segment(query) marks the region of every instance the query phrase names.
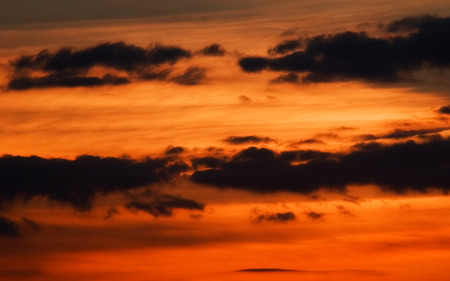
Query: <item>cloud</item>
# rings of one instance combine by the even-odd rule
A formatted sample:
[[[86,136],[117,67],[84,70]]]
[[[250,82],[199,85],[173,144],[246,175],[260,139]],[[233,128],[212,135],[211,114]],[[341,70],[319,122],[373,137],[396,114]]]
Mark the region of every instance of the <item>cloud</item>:
[[[406,17],[400,20],[397,20],[390,23],[384,27],[384,30],[391,33],[411,31],[419,29],[424,26],[432,24],[437,21],[438,21],[442,20],[435,16],[429,15],[422,15],[424,16],[414,17]]]
[[[167,80],[170,74],[171,74],[171,70],[169,69],[164,69],[160,70],[146,70],[139,73],[139,79],[141,80],[148,81],[152,81],[156,80],[163,81]]]
[[[446,106],[444,106],[439,109],[439,113],[444,114],[450,114],[450,105]]]
[[[122,42],[104,43],[83,49],[77,49],[65,47],[53,52],[44,50],[35,55],[22,56],[10,62],[14,72],[11,79],[7,85],[7,90],[26,90],[34,88],[67,87],[89,87],[109,85],[121,85],[130,83],[136,80],[151,81],[149,80],[170,81],[185,85],[197,85],[205,78],[205,70],[198,67],[190,67],[184,73],[171,77],[172,70],[168,67],[183,59],[188,59],[192,57],[192,53],[188,50],[174,46],[167,46],[159,44],[146,48]],[[99,77],[87,75],[93,67],[104,67],[106,72],[122,72],[121,77],[111,73],[107,73]]]
[[[186,150],[182,147],[176,146],[174,147],[170,147],[165,151],[165,155],[178,154],[180,154],[184,152]]]
[[[360,138],[364,140],[369,141],[380,139],[400,139],[412,137],[417,136],[425,136],[425,135],[437,133],[448,130],[450,129],[449,127],[445,127],[443,128],[421,129],[414,130],[410,130],[396,129],[392,132],[382,135],[375,135],[371,134],[361,135]]]
[[[238,153],[218,168],[195,171],[190,178],[193,182],[224,188],[233,188],[265,193],[270,192],[286,191],[304,194],[310,194],[322,188],[338,192],[345,193],[347,185],[362,185],[373,184],[379,186],[382,190],[401,194],[409,191],[424,192],[431,188],[435,188],[447,193],[450,187],[450,139],[445,139],[421,143],[411,141],[389,145],[384,145],[373,143],[356,145],[353,151],[346,153],[328,153],[311,151],[308,158],[303,151],[286,151],[278,153],[268,149],[251,147]]]
[[[313,144],[325,144],[322,140],[315,138],[308,138],[310,139],[306,139],[295,142],[290,145],[296,145]]]
[[[303,38],[297,42],[303,42],[304,49],[273,58],[254,56],[245,57],[239,60],[239,64],[245,72],[256,72],[264,70],[277,71],[284,71],[302,73],[302,82],[326,82],[356,80],[381,83],[401,81],[410,81],[414,80],[411,73],[426,67],[445,68],[450,67],[450,39],[445,35],[450,33],[450,18],[428,17],[419,17],[417,18],[407,18],[400,21],[393,22],[388,25],[388,30],[407,29],[412,31],[406,35],[397,35],[384,38],[372,37],[364,32],[353,32],[349,31],[340,33]]]
[[[278,156],[280,160],[288,162],[298,162],[315,160],[317,161],[321,161],[329,159],[333,157],[333,154],[331,153],[314,150],[296,150],[292,151],[282,151]]]
[[[302,46],[301,41],[302,40],[285,40],[274,47],[269,49],[268,52],[270,54],[280,54],[282,55],[300,48]]]
[[[196,201],[166,194],[164,194],[155,196],[151,202],[133,201],[129,202],[126,206],[126,208],[131,209],[143,211],[149,213],[155,217],[164,216],[168,217],[172,216],[173,209],[201,210],[200,211],[204,210],[205,205]]]
[[[37,70],[55,73],[79,73],[84,72],[95,66],[100,66],[128,72],[139,71],[148,67],[155,66],[167,63],[172,64],[183,58],[190,58],[192,53],[179,47],[159,45],[159,44],[149,48],[144,48],[122,42],[104,43],[84,49],[78,50],[66,47],[60,49],[54,53],[44,50],[33,56],[23,56],[11,62],[16,73],[25,70]]]
[[[319,213],[312,211],[310,212],[306,212],[307,217],[313,219],[318,219],[322,218],[324,214],[323,213]]]
[[[266,137],[261,137],[252,135],[250,136],[231,136],[225,139],[224,142],[226,142],[230,144],[237,145],[252,143],[252,144],[261,143],[265,143],[274,141],[273,139]]]
[[[146,185],[169,180],[173,176],[189,168],[185,163],[161,158],[147,158],[141,161],[125,158],[102,157],[85,155],[72,160],[53,158],[48,159],[35,156],[26,157],[6,155],[0,158],[0,169],[3,173],[1,180],[2,189],[0,189],[0,205],[18,199],[28,200],[38,197],[45,197],[52,201],[68,204],[78,210],[89,210],[92,206],[93,200],[98,196],[118,192],[125,192]]]
[[[4,236],[10,238],[18,238],[19,236],[19,228],[17,224],[11,220],[7,218],[3,217],[0,217],[0,236]]]
[[[218,168],[225,162],[224,159],[209,156],[207,157],[195,158],[191,159],[191,162],[194,169],[197,169],[202,167],[209,168]]]
[[[298,270],[287,269],[275,268],[249,268],[247,269],[242,269],[237,271],[242,272],[255,272],[259,273],[270,272],[294,272]]]
[[[257,224],[261,223],[265,221],[279,223],[284,223],[295,220],[296,218],[295,214],[292,212],[287,212],[283,213],[273,213],[263,214],[259,215],[255,218],[252,221],[253,224]]]
[[[105,214],[104,219],[107,220],[111,219],[112,217],[117,215],[121,213],[120,212],[117,208],[112,207],[108,209]]]
[[[225,54],[225,50],[221,45],[217,44],[211,44],[211,45],[204,48],[200,51],[200,53],[206,56],[224,56]]]
[[[53,74],[48,76],[40,77],[35,77],[21,76],[14,78],[8,83],[7,88],[10,90],[25,90],[35,88],[67,87],[71,88],[74,87],[89,87],[109,85],[123,85],[132,82],[125,77],[119,77],[107,74],[100,78],[96,77],[69,76],[57,74]]]
[[[207,71],[203,68],[197,67],[189,67],[189,68],[185,70],[185,72],[170,79],[174,82],[183,85],[190,85],[188,86],[196,85],[200,84],[206,77],[205,72]]]

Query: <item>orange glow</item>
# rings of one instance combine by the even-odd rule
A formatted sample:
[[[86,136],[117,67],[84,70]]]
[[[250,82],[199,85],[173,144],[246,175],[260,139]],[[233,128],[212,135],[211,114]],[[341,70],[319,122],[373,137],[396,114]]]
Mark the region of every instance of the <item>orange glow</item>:
[[[0,235],[0,280],[51,281],[55,280],[130,281],[153,280],[176,281],[289,280],[410,281],[449,280],[447,267],[450,256],[450,228],[448,190],[436,184],[441,178],[428,178],[430,185],[423,189],[406,187],[407,192],[396,194],[385,191],[372,180],[338,182],[339,191],[268,190],[250,185],[223,186],[203,185],[188,178],[196,171],[219,167],[249,147],[267,148],[275,153],[301,151],[333,153],[333,157],[355,151],[355,145],[363,142],[390,145],[411,140],[421,145],[433,139],[447,140],[450,135],[450,115],[438,111],[449,104],[448,68],[434,69],[423,68],[411,74],[411,80],[392,83],[365,82],[357,79],[336,82],[274,83],[273,79],[289,71],[244,72],[239,65],[239,59],[249,56],[278,57],[267,51],[282,41],[350,31],[367,31],[370,36],[387,38],[382,25],[404,17],[431,14],[450,17],[450,2],[442,0],[389,2],[380,0],[355,3],[340,0],[320,1],[246,1],[249,8],[223,12],[147,18],[77,22],[0,25],[0,142],[1,154],[28,157],[75,159],[82,154],[145,161],[148,157],[165,163],[147,172],[161,172],[163,179],[140,180],[141,173],[133,171],[129,185],[120,182],[122,170],[105,172],[112,177],[119,173],[118,183],[96,178],[92,185],[93,191],[71,186],[72,181],[86,183],[98,174],[85,175],[77,162],[73,173],[55,169],[55,179],[47,180],[35,166],[27,170],[18,164],[0,164]],[[102,43],[120,41],[144,48],[160,44],[189,50],[193,57],[151,67],[170,71],[169,78],[144,82],[136,72],[113,69],[99,63],[75,75],[101,77],[106,73],[129,78],[130,84],[83,87],[52,87],[20,91],[7,89],[8,81],[23,74],[15,71],[10,63],[21,56],[34,55],[45,49],[52,53],[67,45],[79,50]],[[205,75],[197,85],[179,84],[173,77],[183,75],[191,66],[204,69]],[[223,56],[203,56],[200,50],[215,43],[227,50]],[[261,137],[263,141],[233,143],[225,141],[230,137]],[[217,163],[194,166],[194,158],[212,157]],[[23,73],[42,77],[50,72],[29,69]],[[73,198],[93,204],[83,209],[72,202]],[[294,159],[289,165],[308,163],[312,159]],[[385,137],[394,132],[413,132],[400,137]],[[10,172],[19,183],[5,181]],[[43,187],[29,179],[52,183]],[[327,174],[321,170],[313,176],[326,178]],[[168,206],[157,206],[165,199],[169,201]],[[133,206],[132,202],[144,203],[144,207]],[[168,150],[175,147],[180,151],[170,154]],[[210,1],[218,5],[226,1]]]

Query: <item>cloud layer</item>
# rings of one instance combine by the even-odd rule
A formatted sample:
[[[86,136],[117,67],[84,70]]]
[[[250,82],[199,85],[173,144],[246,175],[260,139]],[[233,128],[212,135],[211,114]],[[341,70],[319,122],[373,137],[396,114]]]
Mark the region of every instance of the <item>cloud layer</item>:
[[[257,192],[270,192],[287,191],[305,194],[309,194],[323,188],[340,192],[345,192],[348,185],[353,184],[359,185],[374,184],[386,191],[400,193],[411,191],[425,192],[430,188],[435,188],[447,193],[450,187],[450,139],[442,139],[423,143],[418,143],[411,141],[386,146],[378,143],[365,143],[355,146],[355,150],[346,154],[335,154],[316,151],[289,151],[278,153],[268,149],[251,147],[240,152],[218,168],[195,171],[190,179],[195,182],[224,188],[229,187]]]
[[[3,175],[0,192],[0,205],[18,199],[28,200],[38,197],[45,197],[52,201],[68,204],[79,210],[89,210],[96,196],[109,194],[115,192],[125,192],[142,186],[164,181],[168,181],[171,177],[189,168],[182,162],[172,162],[167,159],[159,158],[153,159],[149,158],[140,161],[124,158],[105,158],[94,156],[80,156],[73,160],[53,158],[47,159],[34,156],[29,157],[13,156],[6,156],[0,157],[0,169]]]
[[[445,18],[430,16],[413,18],[405,18],[399,21],[392,22],[385,27],[386,32],[409,31],[406,35],[393,34],[385,38],[372,37],[364,32],[355,32],[349,31],[335,34],[321,35],[290,41],[284,41],[272,49],[272,53],[281,54],[281,56],[273,57],[267,57],[251,56],[240,59],[239,64],[245,72],[257,72],[262,70],[296,72],[301,73],[303,82],[325,82],[355,80],[361,80],[369,82],[392,82],[406,80],[413,80],[412,72],[426,67],[445,68],[450,67],[450,40],[447,35],[450,31],[450,17]],[[286,76],[282,76],[275,80],[281,82],[296,82],[295,76],[291,74]],[[304,50],[294,51],[302,45]]]
[[[35,55],[20,57],[10,62],[14,73],[6,88],[12,90],[25,90],[33,88],[68,87],[88,87],[108,85],[121,85],[129,83],[135,80],[151,80],[170,81],[185,85],[195,85],[205,78],[205,69],[197,67],[189,67],[184,73],[171,75],[172,71],[170,67],[182,59],[189,59],[194,55],[188,50],[174,46],[168,46],[157,44],[151,47],[146,48],[122,42],[104,43],[83,49],[62,48],[54,52],[44,50]],[[119,76],[113,73],[107,73],[102,76],[96,76],[88,72],[95,67],[102,67],[109,71],[114,71],[123,73]],[[222,50],[219,45],[211,45],[203,50],[208,55],[219,55]],[[45,73],[39,76],[35,73]]]
[[[138,210],[143,211],[150,214],[155,217],[164,216],[168,217],[171,216],[174,209],[200,210],[200,211],[204,210],[205,205],[196,201],[166,194],[162,194],[154,197],[152,201],[148,202],[136,201],[130,201],[125,207],[132,210]]]

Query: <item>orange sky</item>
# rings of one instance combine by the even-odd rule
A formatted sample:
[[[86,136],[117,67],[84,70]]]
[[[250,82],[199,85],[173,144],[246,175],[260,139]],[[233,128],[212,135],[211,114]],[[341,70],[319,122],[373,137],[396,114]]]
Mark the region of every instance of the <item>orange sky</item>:
[[[269,67],[259,72],[246,72],[240,63],[244,58],[257,56],[269,60],[282,58],[284,54],[268,54],[268,50],[285,40],[300,40],[303,45],[289,54],[306,49],[315,35],[367,31],[371,39],[395,37],[385,31],[386,24],[403,18],[432,14],[443,18],[448,31],[450,8],[448,1],[367,1],[363,3],[339,0],[306,2],[282,1],[278,3],[250,1],[234,3],[192,1],[191,7],[180,6],[176,9],[160,4],[161,13],[149,12],[145,18],[134,0],[127,6],[119,0],[111,4],[95,3],[111,14],[102,14],[97,6],[85,15],[76,14],[87,7],[83,0],[71,8],[73,12],[48,9],[43,20],[30,7],[8,6],[15,19],[7,17],[0,24],[0,144],[3,156],[0,162],[0,280],[300,280],[448,280],[450,222],[446,215],[450,208],[448,178],[449,117],[444,108],[450,104],[448,62],[444,56],[439,64],[430,59],[408,73],[413,78],[391,82],[348,78],[337,81],[301,82],[304,73],[297,71],[300,81],[295,83],[274,83],[273,79],[290,72]],[[166,70],[169,74],[160,80],[146,81],[140,77],[142,70],[113,69],[100,62],[86,69],[47,70],[41,65],[28,69],[14,69],[14,61],[24,56],[33,56],[47,48],[51,56],[64,46],[84,51],[100,44],[120,42],[147,50],[161,46],[174,46],[190,52],[191,57],[146,67],[145,71]],[[7,88],[8,83],[18,77],[66,77],[72,75],[100,78],[106,73],[130,79],[128,84],[85,87],[36,87],[25,90]],[[214,56],[201,54],[202,49],[217,43],[226,53]],[[188,76],[189,85],[180,80],[192,67],[201,77],[197,80]],[[299,153],[294,160],[284,160],[287,153]],[[216,164],[194,164],[201,157]],[[84,161],[79,155],[99,156]],[[151,1],[141,9],[151,9]],[[443,38],[439,45],[449,44]]]

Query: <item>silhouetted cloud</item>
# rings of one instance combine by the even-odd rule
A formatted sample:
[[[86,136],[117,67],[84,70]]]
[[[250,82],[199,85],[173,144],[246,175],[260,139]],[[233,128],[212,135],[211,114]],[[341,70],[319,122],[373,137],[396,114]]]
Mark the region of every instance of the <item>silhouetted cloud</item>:
[[[311,218],[312,219],[317,219],[322,218],[324,214],[323,213],[319,213],[312,211],[310,212],[306,212],[307,217]]]
[[[206,56],[222,56],[225,54],[225,50],[221,45],[217,44],[211,44],[211,45],[206,47],[201,50],[201,54],[205,55]]]
[[[345,32],[328,35],[320,35],[299,40],[298,42],[304,42],[304,49],[282,56],[273,58],[253,56],[246,57],[239,60],[240,67],[247,72],[255,72],[263,70],[299,72],[303,74],[302,82],[325,82],[355,80],[361,80],[371,82],[392,82],[404,80],[412,81],[411,72],[427,67],[446,68],[450,67],[450,39],[445,35],[450,33],[450,17],[444,18],[426,16],[415,18],[407,18],[400,21],[393,22],[388,25],[388,30],[411,30],[410,34],[391,36],[386,38],[370,37],[366,32]]]
[[[446,106],[444,106],[439,109],[439,113],[444,114],[450,114],[450,105]]]
[[[333,154],[328,152],[324,152],[315,150],[295,150],[293,151],[282,151],[278,156],[280,160],[290,162],[296,162],[309,161],[313,160],[320,161],[329,159],[333,157]]]
[[[186,150],[182,147],[176,146],[174,147],[169,147],[165,152],[166,155],[175,154],[180,154],[184,152]]]
[[[371,141],[379,139],[400,139],[412,137],[417,136],[423,136],[429,134],[439,133],[450,129],[449,127],[446,127],[442,128],[420,129],[414,130],[410,130],[396,129],[392,132],[382,135],[378,135],[368,134],[359,136],[362,140],[369,141]]]
[[[0,169],[3,174],[1,179],[0,204],[19,199],[27,201],[36,197],[46,197],[50,200],[68,204],[79,210],[87,210],[92,207],[92,203],[97,195],[108,194],[115,192],[122,192],[153,183],[169,180],[172,176],[188,169],[187,165],[183,162],[159,158],[152,159],[148,158],[141,161],[125,158],[121,158],[89,156],[80,156],[73,160],[55,158],[47,159],[34,156],[26,157],[6,155],[0,158]]]
[[[269,192],[286,191],[309,194],[323,188],[344,193],[348,184],[361,185],[373,184],[379,186],[382,190],[398,193],[410,191],[426,192],[430,188],[435,188],[447,193],[450,187],[450,138],[423,143],[418,143],[411,141],[389,145],[384,145],[373,143],[355,145],[355,150],[345,154],[338,153],[334,154],[312,151],[308,162],[303,151],[289,151],[278,153],[268,149],[252,147],[239,152],[219,168],[196,171],[191,175],[191,180],[195,182],[225,188],[243,189],[255,192]]]
[[[15,71],[7,85],[8,90],[25,90],[35,88],[66,87],[88,87],[108,85],[121,85],[129,83],[135,80],[149,80],[170,81],[186,85],[195,85],[205,78],[205,70],[198,67],[190,67],[184,73],[171,77],[172,69],[167,68],[182,59],[192,58],[191,52],[182,48],[157,44],[147,48],[121,42],[115,43],[105,43],[79,50],[72,48],[62,48],[52,53],[46,49],[35,55],[21,57],[9,62]],[[125,72],[124,76],[118,76],[108,73],[101,77],[87,76],[88,70],[98,66],[103,67],[107,73],[112,70]],[[33,76],[33,73],[42,73],[46,74],[42,76]],[[214,51],[214,45],[211,45],[211,52]]]
[[[179,84],[186,85],[196,85],[201,83],[206,77],[205,72],[207,71],[203,68],[197,67],[188,67],[190,68],[186,69],[184,73],[171,78],[171,82],[172,81]]]
[[[292,145],[296,145],[311,144],[323,144],[325,143],[321,140],[316,138],[308,138],[310,139],[306,139],[302,140],[292,143]]]
[[[68,76],[56,74],[46,76],[42,77],[33,77],[21,76],[14,78],[8,83],[7,88],[10,90],[25,90],[35,88],[67,87],[71,88],[74,87],[88,87],[110,85],[122,85],[130,83],[129,79],[125,77],[119,77],[108,74],[100,78],[96,77]]]
[[[19,228],[17,224],[11,220],[7,218],[4,217],[0,217],[0,237],[3,236],[10,238],[18,238],[19,236]]]
[[[148,213],[154,216],[154,217],[165,216],[167,217],[172,216],[173,209],[201,210],[204,210],[205,205],[196,201],[166,194],[164,194],[155,196],[151,202],[132,201],[127,204],[125,208],[143,211]]]
[[[280,54],[282,55],[300,48],[301,46],[301,41],[299,40],[285,40],[274,47],[269,49],[268,52],[270,54]]]
[[[169,69],[163,69],[161,70],[146,70],[139,73],[139,79],[146,81],[151,81],[156,80],[163,81],[167,80],[170,74],[171,74],[171,70]]]
[[[252,220],[252,223],[257,224],[261,223],[265,221],[279,223],[284,223],[295,220],[296,218],[295,214],[292,212],[287,212],[283,213],[272,213],[256,215],[258,216]]]
[[[104,219],[107,220],[111,219],[112,217],[117,215],[121,213],[120,212],[117,208],[112,207],[108,209],[105,214]]]
[[[237,271],[242,272],[255,272],[259,273],[270,272],[294,272],[298,270],[285,269],[277,268],[249,268],[247,269],[242,269]]]
[[[424,16],[414,17],[406,17],[400,20],[397,20],[390,23],[384,27],[384,31],[385,30],[392,33],[399,32],[412,31],[418,29],[419,29],[425,25],[436,23],[438,21],[442,21],[440,20],[447,21],[444,19],[439,19],[438,17],[430,15],[422,15]]]
[[[116,43],[103,43],[95,46],[80,50],[66,47],[60,49],[54,53],[44,50],[34,56],[23,56],[11,62],[11,64],[17,73],[23,70],[37,70],[56,73],[80,73],[86,71],[95,66],[101,66],[111,68],[128,72],[139,71],[148,67],[167,63],[172,64],[183,58],[190,58],[192,53],[181,48],[172,46],[156,45],[149,48],[144,48],[122,42]]]
[[[267,137],[251,136],[231,136],[227,138],[224,141],[230,144],[237,145],[243,144],[247,144],[252,143],[252,144],[261,143],[273,142],[273,139]]]
[[[219,168],[225,161],[225,160],[220,158],[212,157],[208,156],[210,157],[192,158],[191,161],[193,168],[196,169],[203,167],[208,168]]]

